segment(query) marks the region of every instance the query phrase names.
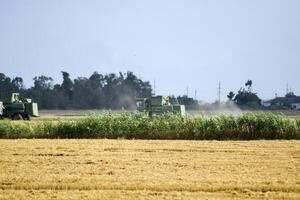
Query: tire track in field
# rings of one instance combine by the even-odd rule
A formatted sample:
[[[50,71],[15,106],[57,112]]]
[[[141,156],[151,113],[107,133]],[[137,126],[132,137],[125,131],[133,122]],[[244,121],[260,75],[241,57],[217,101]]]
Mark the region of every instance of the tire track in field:
[[[119,190],[138,191],[145,190],[159,192],[229,192],[227,191],[243,192],[247,191],[254,192],[278,192],[289,193],[293,192],[296,193],[300,193],[300,184],[261,184],[241,185],[227,184],[216,186],[218,185],[210,185],[206,183],[199,185],[158,185],[136,184],[127,184],[123,185],[119,184],[82,184],[77,183],[75,184],[55,184],[57,183],[49,184],[42,184],[20,183],[0,183],[0,189],[5,190],[68,190]]]

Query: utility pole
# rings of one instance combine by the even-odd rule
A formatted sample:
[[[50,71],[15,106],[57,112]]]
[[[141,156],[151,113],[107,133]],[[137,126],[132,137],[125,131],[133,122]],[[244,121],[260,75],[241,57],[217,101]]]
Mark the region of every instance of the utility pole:
[[[187,98],[189,95],[189,87],[187,85],[186,92]]]
[[[290,93],[289,92],[289,87],[287,82],[286,87],[286,94]]]
[[[156,90],[156,83],[154,78],[153,89],[153,96],[155,96]]]
[[[197,90],[195,90],[194,99],[195,100],[197,100]]]
[[[222,103],[221,102],[221,83],[219,80],[218,89],[218,104]]]

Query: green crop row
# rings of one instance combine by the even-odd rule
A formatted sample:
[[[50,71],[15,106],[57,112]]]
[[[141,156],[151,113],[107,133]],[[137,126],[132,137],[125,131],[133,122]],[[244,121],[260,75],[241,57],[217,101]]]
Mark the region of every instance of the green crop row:
[[[209,139],[222,140],[232,139],[239,140],[268,139],[300,139],[300,120],[288,118],[282,115],[276,115],[268,113],[247,113],[238,117],[221,115],[223,116],[207,117],[202,116],[194,117],[187,117],[183,118],[176,115],[164,115],[160,117],[154,117],[149,119],[146,115],[138,114],[125,113],[121,115],[115,115],[108,113],[103,115],[89,117],[78,120],[63,120],[53,121],[47,120],[45,121],[41,120],[34,122],[28,122],[0,121],[0,138],[112,138],[141,139],[174,139],[197,140],[211,140]]]

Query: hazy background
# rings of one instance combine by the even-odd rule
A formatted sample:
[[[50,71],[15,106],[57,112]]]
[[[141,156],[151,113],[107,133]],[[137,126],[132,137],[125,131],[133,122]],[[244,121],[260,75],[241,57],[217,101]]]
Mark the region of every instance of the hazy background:
[[[188,85],[190,96],[194,96],[194,90],[198,91],[197,96],[199,100],[214,101],[217,97],[218,80],[222,82],[222,99],[225,100],[227,93],[231,90],[237,91],[249,79],[253,79],[253,88],[261,98],[266,99],[273,98],[275,93],[279,95],[284,95],[287,81],[296,94],[300,96],[300,13],[300,0],[243,0],[214,0],[207,1],[193,0],[150,0],[146,1],[140,0],[94,0],[47,0],[42,1],[36,0],[0,0],[0,71],[11,77],[20,76],[24,78],[26,88],[33,84],[32,77],[43,74],[54,78],[55,82],[62,82],[60,71],[64,70],[70,73],[72,78],[80,76],[90,76],[95,71],[106,73],[130,70],[143,79],[151,81],[156,80],[156,92],[160,94],[171,94],[180,95],[185,94]]]

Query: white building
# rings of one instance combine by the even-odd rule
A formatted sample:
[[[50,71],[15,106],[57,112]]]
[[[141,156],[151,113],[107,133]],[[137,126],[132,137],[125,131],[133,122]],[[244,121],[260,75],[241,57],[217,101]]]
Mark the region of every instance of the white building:
[[[289,107],[293,110],[300,110],[300,96],[291,95],[293,96],[281,97],[277,97],[273,99],[263,102],[263,106],[266,107],[278,106],[278,107],[282,106]]]

